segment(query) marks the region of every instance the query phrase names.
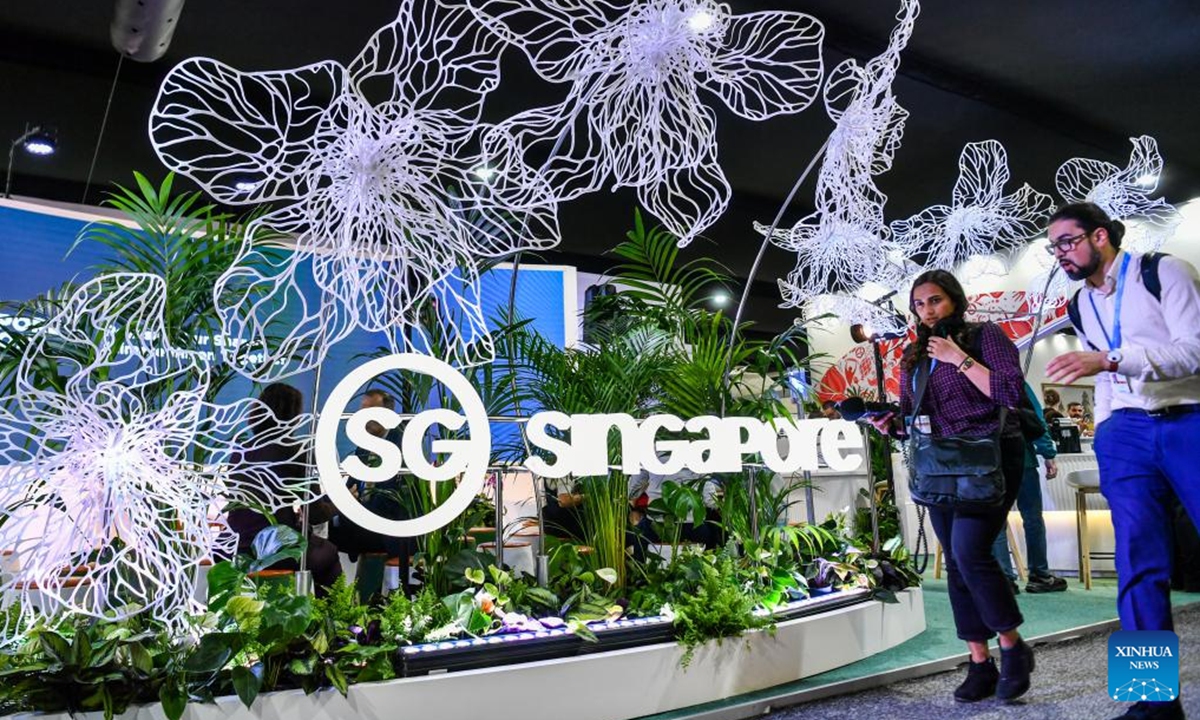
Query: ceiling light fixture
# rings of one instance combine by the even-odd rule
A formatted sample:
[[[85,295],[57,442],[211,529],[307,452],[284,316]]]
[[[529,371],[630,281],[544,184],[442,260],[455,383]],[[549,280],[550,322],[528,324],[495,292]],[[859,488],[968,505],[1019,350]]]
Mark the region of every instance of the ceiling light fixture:
[[[21,146],[27,153],[37,156],[48,156],[54,154],[57,148],[56,133],[53,128],[38,125],[31,127],[26,123],[25,131],[11,143],[9,151],[4,194],[5,199],[11,197],[12,168],[16,149]]]
[[[718,291],[709,298],[714,306],[719,308],[727,306],[730,298],[727,293]]]

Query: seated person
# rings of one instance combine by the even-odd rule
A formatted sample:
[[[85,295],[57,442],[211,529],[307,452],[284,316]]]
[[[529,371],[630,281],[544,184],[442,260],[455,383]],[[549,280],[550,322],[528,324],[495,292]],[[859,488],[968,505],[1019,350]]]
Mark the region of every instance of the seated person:
[[[399,570],[402,583],[407,589],[408,581],[409,559],[415,549],[415,539],[386,536],[362,528],[339,515],[333,518],[329,536],[354,562],[360,554],[380,553],[399,560]],[[398,476],[380,483],[352,482],[352,490],[363,506],[374,514],[387,519],[408,519],[414,516],[416,499],[411,492],[410,477]],[[388,393],[379,389],[369,389],[363,395],[360,408],[383,407],[390,410],[395,410],[395,399]],[[367,431],[377,437],[385,437],[399,447],[401,440],[400,425],[390,431],[373,421],[367,424]],[[356,454],[368,467],[377,467],[381,462],[378,456],[362,448],[356,448]]]
[[[327,499],[323,498],[308,505],[310,531],[307,540],[306,565],[312,576],[317,596],[323,596],[325,592],[342,573],[337,546],[311,533],[312,526],[327,521],[332,514],[333,506]],[[261,435],[275,428],[278,423],[293,420],[301,414],[303,401],[299,390],[283,383],[275,383],[265,387],[258,399],[274,414],[263,414],[251,420],[251,429],[255,435]],[[278,442],[256,448],[244,454],[245,461],[272,465],[280,478],[302,478],[308,475],[306,464],[295,459],[298,453],[296,444]],[[256,535],[271,524],[270,520],[255,510],[247,508],[236,508],[228,512],[228,527],[238,535],[238,553],[250,553]],[[291,506],[274,512],[274,522],[301,531],[302,524],[298,514]],[[295,561],[285,560],[272,567],[282,569],[299,569]]]
[[[661,497],[663,484],[668,481],[694,486],[701,484],[700,490],[706,507],[706,516],[702,518],[691,518],[692,522],[684,525],[681,541],[699,543],[710,549],[720,546],[724,541],[718,508],[721,485],[715,478],[706,478],[700,483],[701,477],[685,467],[678,472],[670,475],[660,475],[644,470],[636,476],[630,477],[630,495],[632,508],[629,519],[637,531],[651,542],[659,541],[649,520],[645,515],[645,508],[655,499]],[[665,454],[659,453],[660,460],[665,459]]]
[[[582,516],[582,507],[585,497],[580,488],[567,478],[559,480],[543,479],[544,498],[543,519],[545,531],[550,536],[579,541],[583,541]]]

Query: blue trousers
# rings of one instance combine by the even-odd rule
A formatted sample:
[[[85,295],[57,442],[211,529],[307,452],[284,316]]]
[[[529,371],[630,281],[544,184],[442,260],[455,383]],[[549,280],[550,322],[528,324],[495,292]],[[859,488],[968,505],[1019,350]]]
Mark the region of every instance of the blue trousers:
[[[1173,630],[1169,591],[1173,552],[1174,498],[1178,498],[1194,522],[1200,523],[1200,413],[1158,418],[1117,411],[1097,428],[1094,444],[1100,468],[1101,491],[1110,506],[1116,541],[1115,562],[1118,575],[1118,611],[1123,630]]]
[[[931,524],[943,550],[949,597],[958,637],[966,641],[985,642],[999,633],[1015,629],[1024,622],[1011,588],[992,552],[992,547],[997,534],[1002,529],[1020,486],[1024,464],[1024,440],[1018,436],[1004,439],[1001,446],[1001,461],[1006,483],[1005,502],[999,507],[984,511],[966,512],[934,507],[928,509]]]
[[[1032,467],[1026,466],[1016,500],[1016,505],[1021,515],[1025,536],[1027,568],[1030,576],[1044,576],[1049,575],[1046,532],[1043,516],[1043,499],[1040,486],[1040,480],[1036,456]],[[993,553],[1007,576],[1013,579],[1017,578],[1012,564],[1006,532],[1002,528],[993,545]]]

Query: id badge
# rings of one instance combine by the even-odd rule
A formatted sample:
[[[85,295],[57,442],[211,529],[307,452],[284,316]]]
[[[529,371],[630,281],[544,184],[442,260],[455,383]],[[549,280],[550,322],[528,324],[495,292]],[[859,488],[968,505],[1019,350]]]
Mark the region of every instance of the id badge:
[[[1115,392],[1119,393],[1132,394],[1131,382],[1127,376],[1115,372],[1111,372],[1110,375],[1111,382]]]

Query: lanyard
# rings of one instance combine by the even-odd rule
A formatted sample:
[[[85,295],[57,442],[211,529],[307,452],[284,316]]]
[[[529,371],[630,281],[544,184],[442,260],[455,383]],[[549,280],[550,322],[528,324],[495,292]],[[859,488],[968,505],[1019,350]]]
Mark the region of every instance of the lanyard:
[[[1093,293],[1089,292],[1088,297],[1096,320],[1108,344],[1110,351],[1120,348],[1122,340],[1121,323],[1121,312],[1126,276],[1131,257],[1127,252],[1122,262],[1115,291],[1115,300],[1112,336],[1110,336],[1102,321],[1094,300]]]

